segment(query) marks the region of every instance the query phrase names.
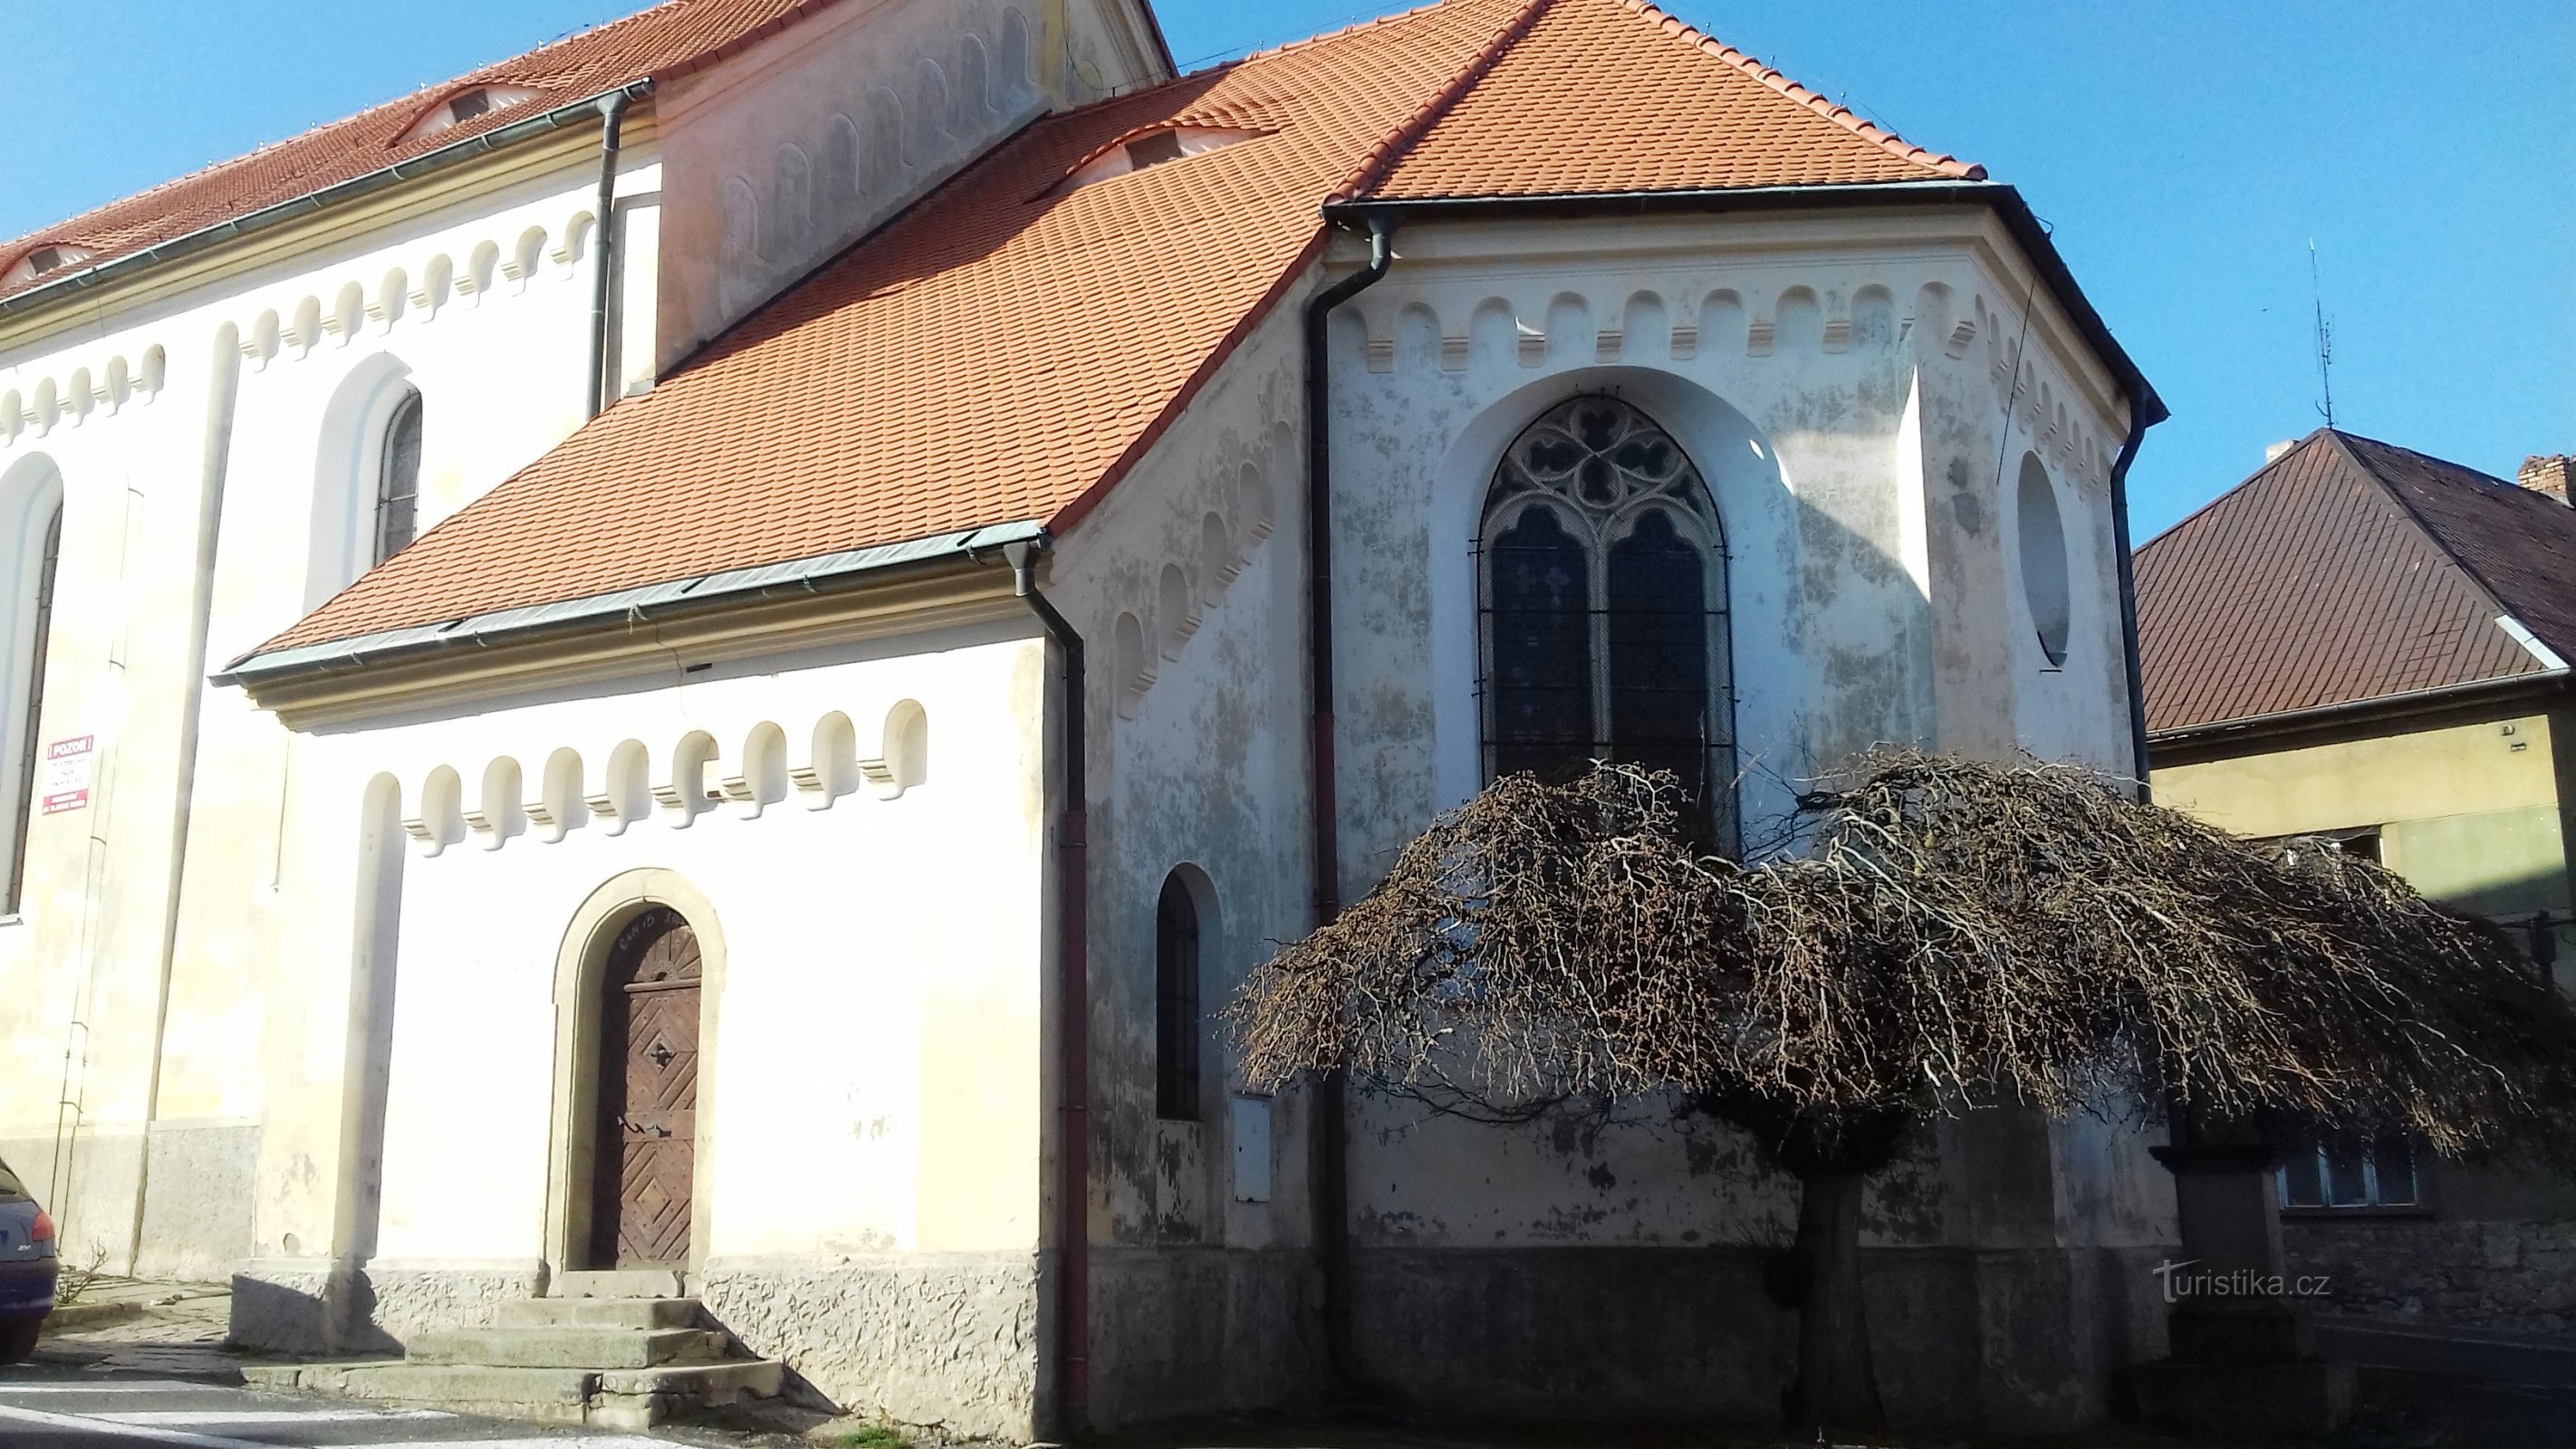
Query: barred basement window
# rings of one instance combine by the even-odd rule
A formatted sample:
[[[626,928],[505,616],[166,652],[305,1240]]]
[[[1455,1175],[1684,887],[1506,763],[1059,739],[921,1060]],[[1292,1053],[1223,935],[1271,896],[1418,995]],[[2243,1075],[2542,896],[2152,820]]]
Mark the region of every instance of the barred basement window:
[[[1537,419],[1506,450],[1489,491],[1481,525],[1478,569],[1484,762],[1487,779],[1528,770],[1547,780],[1569,777],[1599,758],[1674,772],[1686,792],[1685,824],[1702,844],[1730,853],[1737,848],[1733,713],[1723,532],[1704,480],[1676,441],[1644,413],[1614,396],[1590,395],[1562,403]]]
[[[1200,1118],[1200,924],[1196,904],[1180,871],[1173,871],[1163,884],[1157,912],[1156,1075],[1157,1117],[1168,1120],[1195,1121]]]
[[[422,438],[422,398],[412,389],[397,405],[386,427],[376,502],[376,528],[372,563],[380,563],[405,547],[416,537]]]

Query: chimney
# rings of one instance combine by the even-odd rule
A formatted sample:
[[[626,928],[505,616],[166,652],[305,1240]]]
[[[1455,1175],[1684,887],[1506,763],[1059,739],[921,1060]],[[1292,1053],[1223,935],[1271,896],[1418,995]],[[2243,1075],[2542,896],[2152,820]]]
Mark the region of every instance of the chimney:
[[[2517,481],[2521,487],[2550,496],[2562,504],[2570,503],[2569,489],[2571,465],[2576,465],[2576,459],[2566,455],[2534,455],[2526,458],[2519,469]]]

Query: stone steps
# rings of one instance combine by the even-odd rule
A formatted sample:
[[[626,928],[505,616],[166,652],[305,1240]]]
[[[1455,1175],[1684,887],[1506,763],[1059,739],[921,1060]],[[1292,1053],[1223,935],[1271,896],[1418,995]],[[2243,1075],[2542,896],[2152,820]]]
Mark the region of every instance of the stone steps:
[[[693,1299],[671,1297],[629,1298],[568,1298],[507,1299],[496,1306],[494,1327],[515,1329],[575,1328],[647,1330],[712,1327],[699,1303]]]
[[[503,1302],[490,1326],[430,1330],[412,1335],[403,1360],[264,1366],[244,1372],[256,1386],[333,1394],[381,1402],[550,1421],[632,1428],[650,1427],[683,1412],[731,1407],[744,1397],[775,1397],[785,1373],[780,1362],[745,1356],[695,1299],[680,1297],[676,1274],[657,1272],[565,1274],[565,1296]]]
[[[568,1327],[495,1327],[437,1330],[415,1334],[406,1347],[407,1360],[417,1363],[537,1368],[642,1369],[675,1362],[702,1362],[724,1358],[728,1338],[723,1332],[689,1328]]]

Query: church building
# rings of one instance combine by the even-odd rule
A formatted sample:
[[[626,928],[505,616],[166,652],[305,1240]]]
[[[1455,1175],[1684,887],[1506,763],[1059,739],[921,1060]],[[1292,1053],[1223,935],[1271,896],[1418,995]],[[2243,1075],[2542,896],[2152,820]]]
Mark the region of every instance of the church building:
[[[1330,1388],[1392,1403],[1534,1417],[1772,1417],[1793,1363],[1797,1316],[1763,1289],[1796,1200],[1738,1134],[1703,1119],[1486,1127],[1367,1096],[1244,1091],[1220,1015],[1246,970],[1371,888],[1402,843],[1499,773],[1626,758],[1677,771],[1706,840],[1763,849],[1804,780],[1878,741],[2144,771],[2121,480],[2160,405],[2011,186],[1895,136],[1638,0],[1453,0],[1180,76],[1141,0],[676,0],[0,246],[0,789],[14,813],[0,945],[0,1150],[116,1268],[231,1278],[236,1340],[289,1353],[562,1372],[467,1351],[590,1295],[719,1332],[743,1392],[811,1392],[853,1412],[1007,1438],[1313,1403]],[[1865,1237],[1880,1387],[1900,1423],[2055,1429],[2104,1416],[2122,1368],[2159,1355],[2172,1192],[2134,1130],[1992,1112],[1946,1123],[1873,1193]],[[652,1418],[675,1390],[596,1363],[558,1410]],[[308,1385],[420,1398],[439,1380],[306,1374]]]

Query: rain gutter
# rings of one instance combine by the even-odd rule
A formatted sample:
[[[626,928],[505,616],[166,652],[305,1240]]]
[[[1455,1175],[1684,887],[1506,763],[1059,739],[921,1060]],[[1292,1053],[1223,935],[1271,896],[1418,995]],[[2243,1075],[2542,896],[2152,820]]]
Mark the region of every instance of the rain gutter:
[[[1371,247],[1366,265],[1310,298],[1304,313],[1307,498],[1305,533],[1307,561],[1313,914],[1317,929],[1332,923],[1339,914],[1338,806],[1333,654],[1330,391],[1328,318],[1336,307],[1384,278],[1391,264],[1391,242],[1396,222],[1383,216],[1366,219]],[[1346,1073],[1336,1069],[1322,1074],[1314,1116],[1316,1173],[1310,1188],[1325,1284],[1324,1307],[1327,1367],[1335,1385],[1352,1382],[1347,1168]]]
[[[2271,732],[2282,729],[2327,724],[2384,713],[2395,713],[2491,696],[2508,697],[2521,692],[2541,693],[2570,679],[2571,669],[2563,663],[2557,667],[2525,673],[2250,716],[2156,732],[2150,738],[2156,745],[2167,748],[2206,744],[2232,736]]]
[[[1062,1269],[1058,1306],[1057,1362],[1062,1424],[1059,1438],[1078,1435],[1088,1428],[1090,1311],[1088,952],[1086,710],[1085,642],[1079,632],[1040,591],[1035,580],[1034,555],[1049,542],[1043,535],[1007,541],[1001,551],[1013,574],[1013,594],[1025,602],[1057,646],[1066,676],[1062,707],[1063,809],[1058,840],[1058,1082],[1060,1118],[1057,1246]]]
[[[2147,411],[2151,398],[2133,392],[2130,399],[2130,422],[2126,438],[2110,472],[2110,501],[2115,540],[2116,570],[2133,771],[2139,802],[2152,803],[2150,756],[2126,480],[2151,420]]]
[[[0,316],[10,316],[72,299],[107,284],[240,238],[352,202],[405,182],[469,161],[525,140],[597,120],[612,96],[638,100],[653,93],[656,82],[647,77],[393,164],[85,268],[0,299]]]
[[[589,331],[589,379],[586,394],[586,418],[597,417],[613,396],[607,356],[610,298],[616,235],[614,209],[622,120],[630,98],[621,90],[602,96],[595,104],[601,119],[601,158],[595,216],[594,272]]]
[[[461,649],[477,649],[542,637],[579,634],[738,605],[749,600],[833,592],[973,560],[979,552],[1046,537],[1038,522],[1021,521],[669,581],[569,600],[479,613],[443,623],[386,630],[328,642],[258,651],[236,660],[211,682],[253,688],[295,679],[330,676]]]

